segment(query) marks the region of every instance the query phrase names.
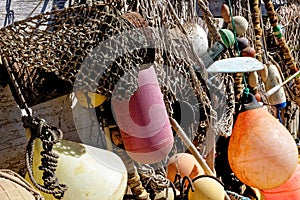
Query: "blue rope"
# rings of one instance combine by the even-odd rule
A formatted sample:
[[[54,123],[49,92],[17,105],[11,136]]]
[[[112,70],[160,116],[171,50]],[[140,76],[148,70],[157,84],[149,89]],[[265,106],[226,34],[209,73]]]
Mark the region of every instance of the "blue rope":
[[[45,13],[47,6],[48,6],[49,0],[45,0],[43,6],[41,10],[41,13]]]
[[[6,0],[6,15],[4,23],[4,26],[11,24],[14,22],[14,17],[15,19],[14,15],[14,11],[12,10],[10,10],[11,4],[11,0]]]

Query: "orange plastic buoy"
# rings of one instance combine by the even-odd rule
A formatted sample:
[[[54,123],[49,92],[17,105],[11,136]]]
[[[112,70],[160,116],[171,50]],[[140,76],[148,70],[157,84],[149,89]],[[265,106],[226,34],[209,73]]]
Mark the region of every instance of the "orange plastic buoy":
[[[191,179],[195,178],[197,176],[206,174],[204,172],[204,171],[193,155],[186,153],[178,153],[174,155],[169,159],[167,167],[167,178],[173,182],[175,181],[175,177],[177,173],[183,178],[184,176],[188,176]]]
[[[293,174],[292,177],[288,179],[285,183],[274,189],[270,190],[263,190],[262,193],[265,199],[266,200],[296,200],[300,198],[300,166],[299,163],[296,170]]]
[[[297,147],[293,138],[287,129],[274,117],[266,110],[260,106],[253,95],[249,94],[246,101],[251,103],[243,104],[243,109],[241,113],[239,113],[229,142],[228,151],[228,158],[231,169],[240,180],[247,185],[259,189],[272,189],[279,186],[289,179],[295,170],[297,165],[298,157]]]
[[[221,15],[224,21],[224,22],[229,23],[231,21],[230,14],[230,10],[228,5],[226,4],[222,4],[222,5],[220,9]]]

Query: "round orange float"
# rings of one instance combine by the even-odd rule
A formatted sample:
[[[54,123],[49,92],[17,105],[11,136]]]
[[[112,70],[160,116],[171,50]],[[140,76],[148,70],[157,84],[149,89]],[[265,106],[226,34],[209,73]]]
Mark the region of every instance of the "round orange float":
[[[187,176],[192,179],[199,175],[203,175],[204,173],[204,171],[193,155],[186,153],[178,153],[174,155],[169,159],[167,169],[167,178],[173,182],[174,182],[176,174],[179,174],[181,177],[182,178],[185,176]]]
[[[296,144],[293,138],[287,129],[274,117],[266,110],[260,106],[253,95],[249,93],[248,104],[244,104],[244,110],[238,114],[230,140],[228,148],[228,158],[231,169],[242,182],[250,186],[260,189],[272,189],[278,187],[290,178],[296,168],[298,159],[298,153]]]

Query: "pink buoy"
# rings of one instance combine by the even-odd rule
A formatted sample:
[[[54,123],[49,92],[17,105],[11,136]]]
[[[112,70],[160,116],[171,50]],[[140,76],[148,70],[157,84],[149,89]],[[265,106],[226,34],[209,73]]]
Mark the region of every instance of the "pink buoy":
[[[133,94],[129,100],[124,100],[120,101],[112,98],[112,104],[118,126],[119,126],[125,149],[130,157],[140,163],[148,164],[158,162],[165,158],[172,148],[174,139],[169,119],[158,82],[154,68],[152,67],[147,69],[140,71],[138,77],[138,83],[139,87],[137,91]]]
[[[295,200],[300,199],[300,165],[298,164],[296,169],[292,176],[283,184],[276,188],[271,190],[263,190],[262,193],[265,199],[266,200]]]

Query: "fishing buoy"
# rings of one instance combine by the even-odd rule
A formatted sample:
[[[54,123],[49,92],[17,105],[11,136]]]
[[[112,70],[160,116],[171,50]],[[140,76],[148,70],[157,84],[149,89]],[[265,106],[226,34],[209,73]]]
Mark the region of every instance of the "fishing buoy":
[[[248,78],[248,83],[250,87],[255,88],[258,84],[258,75],[256,71],[252,72],[250,72]]]
[[[193,155],[186,153],[178,153],[174,155],[169,159],[167,167],[167,178],[173,182],[175,181],[175,177],[177,173],[178,174],[181,176],[182,179],[184,176],[190,177],[188,178],[192,179],[200,175],[204,175],[205,174],[204,171]]]
[[[3,200],[42,200],[43,197],[41,196],[39,192],[34,189],[25,179],[16,173],[10,170],[6,169],[1,169],[0,172],[0,199]]]
[[[237,36],[243,36],[246,32],[248,29],[248,21],[242,16],[234,16],[233,19],[233,21],[235,29]],[[233,30],[232,22],[228,24],[228,30],[229,28],[232,32]]]
[[[244,48],[241,52],[241,56],[244,57],[250,57],[254,58],[255,56],[256,51],[255,50],[253,47],[248,47]]]
[[[63,140],[53,146],[53,151],[59,155],[57,168],[55,173],[60,183],[67,184],[68,188],[64,195],[64,200],[72,200],[76,199],[85,200],[96,199],[107,200],[112,199],[121,200],[124,196],[127,185],[127,171],[125,166],[121,159],[114,153],[103,149],[97,148],[87,145],[69,141]],[[37,167],[41,165],[41,156],[40,154],[43,149],[40,139],[36,139],[35,141],[33,163],[33,174],[38,184],[43,184],[42,178],[43,174],[41,170]],[[52,195],[41,192],[46,200],[55,200],[54,196]],[[31,184],[31,182],[27,174],[26,178]],[[28,128],[27,131],[31,131]]]
[[[172,148],[174,139],[169,119],[163,99],[163,98],[154,68],[152,67],[140,71],[138,75],[138,83],[139,87],[137,91],[133,94],[129,100],[124,100],[120,101],[116,99],[112,98],[112,105],[117,123],[119,127],[125,149],[130,157],[136,161],[141,163],[148,164],[158,162],[165,158]]]
[[[243,104],[243,110],[238,114],[229,143],[228,150],[228,158],[230,166],[237,178],[245,184],[258,189],[271,189],[277,187],[285,182],[293,173],[297,166],[298,154],[296,144],[293,138],[287,129],[274,117],[270,113],[260,106],[252,94],[249,94],[245,104]]]
[[[258,71],[260,75],[263,82],[267,82],[266,81],[268,77],[268,68],[266,64],[264,64],[264,68],[263,69]]]
[[[238,37],[236,38],[237,42],[239,51],[241,51],[245,49],[245,48],[249,46],[249,40],[245,37]]]
[[[190,188],[188,191],[188,200],[206,200],[210,199],[215,200],[224,200],[225,196],[225,191],[223,186],[219,181],[214,178],[210,176],[198,176],[192,180],[194,189],[194,193]]]
[[[235,42],[234,34],[232,33],[233,32],[227,29],[220,29],[219,32],[221,36],[223,42],[227,48],[231,48]]]
[[[282,80],[279,72],[276,66],[274,65],[269,65],[268,68],[268,77],[266,81],[265,80],[265,85],[266,91],[267,91],[276,86],[282,83]],[[282,86],[279,90],[267,98],[269,99],[270,104],[278,108],[279,109],[286,107],[286,97],[285,92],[283,87]]]
[[[229,23],[231,20],[229,6],[226,4],[222,4],[221,8],[220,9],[221,15],[225,23]]]
[[[194,49],[198,56],[200,56],[206,52],[208,48],[208,40],[207,35],[204,29],[199,25],[195,23],[185,23],[183,26],[186,31],[187,35],[190,40],[192,44]]]
[[[265,199],[266,200],[295,200],[299,199],[300,195],[300,165],[298,164],[296,169],[292,176],[283,184],[276,188],[271,190],[262,190],[262,193]]]
[[[107,98],[103,95],[97,93],[85,91],[86,90],[79,90],[75,91],[75,96],[80,105],[87,108],[93,108],[98,106],[102,104],[106,99]]]

